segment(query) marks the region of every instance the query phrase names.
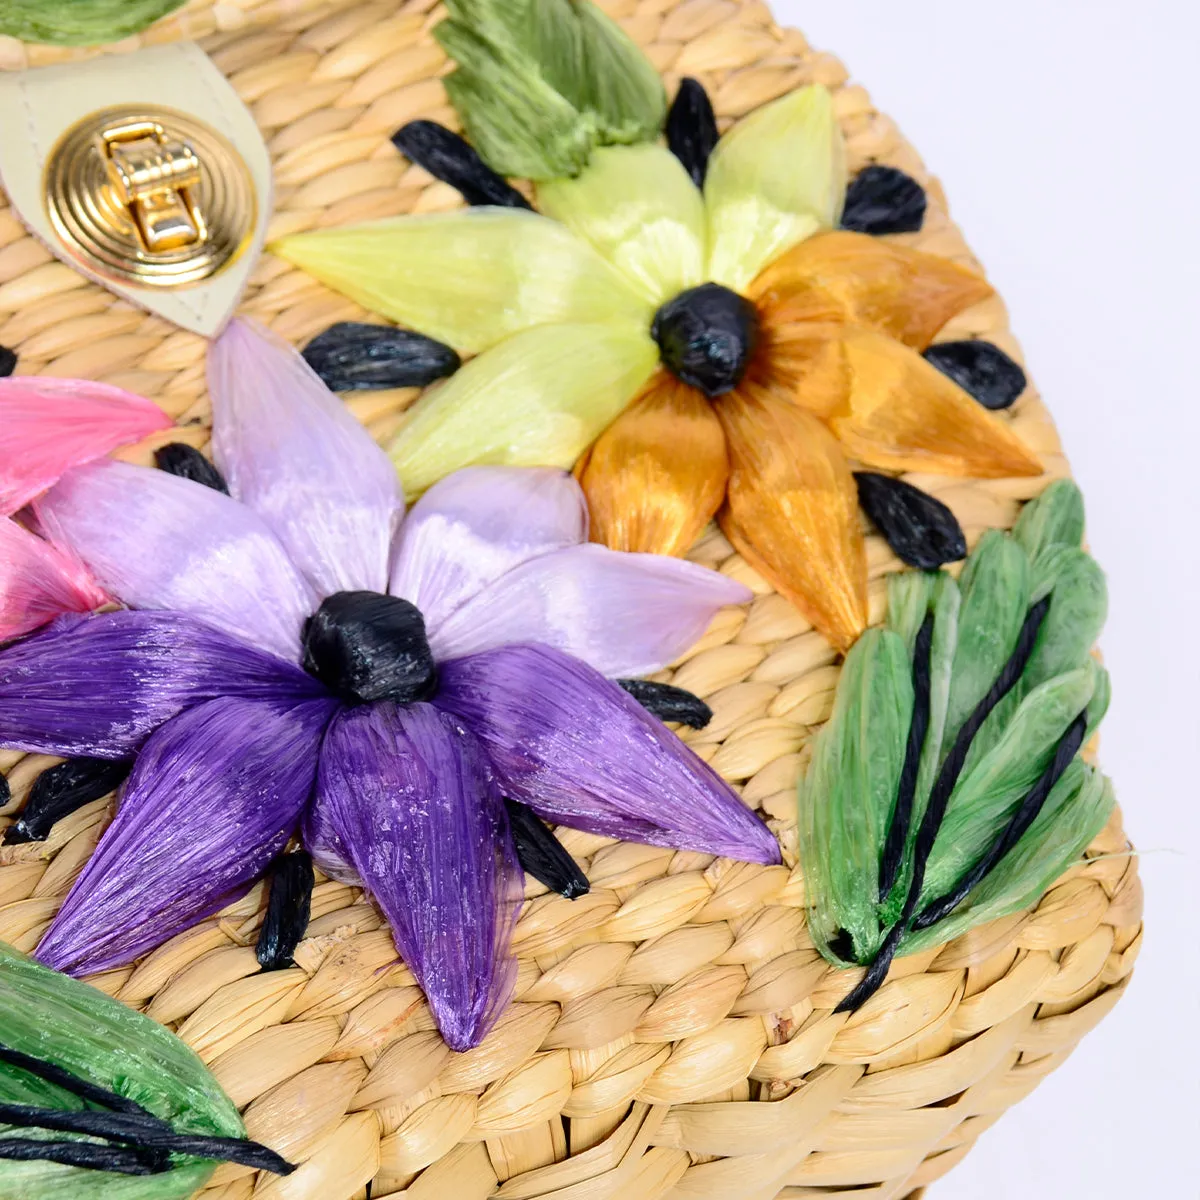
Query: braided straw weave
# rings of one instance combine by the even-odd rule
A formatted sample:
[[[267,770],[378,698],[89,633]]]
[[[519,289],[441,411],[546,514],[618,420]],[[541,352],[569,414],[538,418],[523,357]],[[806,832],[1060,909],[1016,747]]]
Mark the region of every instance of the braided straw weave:
[[[753,606],[727,612],[667,678],[707,698],[716,715],[707,730],[682,736],[772,822],[788,865],[766,868],[560,831],[592,881],[592,893],[572,903],[531,883],[515,939],[521,966],[516,1001],[481,1047],[461,1055],[446,1049],[376,910],[354,888],[320,880],[295,968],[261,975],[253,955],[263,889],[141,961],[92,981],[173,1028],[211,1065],[257,1137],[303,1166],[286,1180],[221,1166],[202,1200],[361,1200],[371,1179],[376,1199],[743,1200],[909,1197],[950,1169],[989,1125],[1056,1067],[1120,998],[1140,945],[1141,890],[1118,816],[1036,909],[976,930],[939,950],[897,961],[887,985],[856,1015],[832,1013],[860,973],[832,971],[806,935],[803,878],[795,866],[795,784],[812,733],[828,716],[840,667],[828,643],[711,531],[693,555],[754,587]],[[291,16],[202,43],[253,110],[274,155],[277,190],[273,235],[459,204],[456,194],[404,160],[387,141],[397,126],[418,116],[454,123],[439,80],[447,62],[430,36],[436,0],[278,4],[257,7]],[[834,88],[854,170],[875,159],[903,167],[930,188],[927,228],[906,240],[936,254],[974,261],[917,156],[837,61],[777,26],[759,0],[601,0],[649,52],[672,90],[683,73],[701,77],[726,122],[801,84],[817,81]],[[22,372],[102,379],[154,397],[185,426],[168,437],[206,446],[205,342],[121,302],[55,260],[0,207],[0,341],[20,351]],[[104,800],[59,823],[47,843],[0,849],[0,939],[31,950],[107,820]],[[1047,479],[976,482],[925,476],[916,481],[954,508],[972,542],[988,527],[1010,527],[1020,502],[1068,469],[1047,410],[1030,390],[1011,419],[1048,466]],[[362,311],[276,258],[264,256],[242,307],[297,343]],[[984,336],[1020,357],[997,299],[958,318],[943,337]],[[387,436],[414,392],[358,394],[348,403],[377,436]],[[882,615],[885,574],[900,565],[880,538],[869,539],[873,621]],[[18,809],[35,774],[54,760],[0,753]]]

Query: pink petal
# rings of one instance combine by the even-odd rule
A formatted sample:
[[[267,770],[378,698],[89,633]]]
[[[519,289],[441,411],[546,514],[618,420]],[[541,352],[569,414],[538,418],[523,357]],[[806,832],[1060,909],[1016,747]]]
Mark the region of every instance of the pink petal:
[[[70,468],[104,456],[120,446],[136,442],[156,431],[170,427],[174,422],[151,401],[118,388],[87,381],[26,376],[0,378],[0,516],[14,513],[54,484]]]
[[[10,518],[0,518],[0,642],[27,634],[66,612],[88,612],[107,603],[109,599],[78,560],[63,550],[34,535]]]
[[[618,552],[593,544],[572,547],[530,561],[512,570],[454,613],[430,639],[436,657],[446,659],[516,643],[543,643],[573,655],[610,677],[637,676],[659,670],[697,642],[722,606],[748,602],[752,593],[742,585],[706,568],[682,560],[655,555]]]
[[[528,805],[544,819],[613,837],[768,864],[780,862],[780,848],[773,834],[709,766],[620,687],[579,661],[546,646],[512,646],[445,664],[436,705],[454,714],[481,741],[508,797]]]
[[[305,843],[320,864],[332,859],[342,872],[350,865],[387,916],[399,953],[422,985],[442,1035],[453,1049],[464,1050],[481,1041],[510,997],[517,974],[509,946],[523,887],[499,790],[479,744],[452,717],[425,703],[402,707],[386,702],[343,710],[332,722],[322,749],[314,811],[306,823]]]
[[[464,468],[438,482],[416,503],[404,523],[397,542],[390,591],[420,607],[430,630],[436,630],[452,613],[502,575],[532,558],[582,542],[587,537],[588,517],[583,491],[570,475],[558,469],[483,466]]]
[[[322,732],[337,706],[333,700],[316,700],[291,707],[225,696],[193,708],[163,726],[142,748],[113,820],[39,946],[36,955],[46,965],[76,974],[97,972],[125,964],[215,912],[250,884],[287,844],[312,793]]]
[[[78,554],[104,588],[130,607],[181,611],[293,661],[298,658],[303,623],[318,605],[315,596],[269,528],[254,512],[214,489],[162,472],[109,460],[74,469],[37,504],[38,517],[49,535]]]
[[[357,420],[289,344],[256,323],[234,319],[209,351],[208,379],[214,414],[213,445],[215,460],[229,484],[232,495],[263,517],[320,597],[346,590],[386,591],[391,540],[404,506],[396,468]]]

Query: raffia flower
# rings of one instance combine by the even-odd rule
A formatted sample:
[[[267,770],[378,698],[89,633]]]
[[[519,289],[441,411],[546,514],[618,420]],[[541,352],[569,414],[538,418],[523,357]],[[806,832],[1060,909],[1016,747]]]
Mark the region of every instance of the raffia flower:
[[[411,217],[284,238],[274,251],[375,311],[478,356],[418,403],[390,449],[407,488],[418,493],[450,471],[469,463],[575,464],[592,512],[592,537],[616,549],[684,554],[713,515],[742,555],[843,649],[853,642],[866,623],[866,561],[851,460],[875,469],[992,477],[1038,474],[1041,465],[1002,420],[991,415],[919,354],[952,317],[993,294],[985,279],[947,260],[838,227],[846,186],[842,141],[829,92],[810,86],[759,109],[720,139],[710,157],[688,145],[682,157],[657,144],[597,147],[578,177],[539,182],[536,215],[500,179],[488,192],[513,206]]]
[[[0,642],[29,633],[63,612],[89,612],[110,600],[81,562],[62,546],[44,538],[13,517],[71,467],[88,462],[171,425],[171,419],[150,401],[115,387],[78,380],[17,376],[0,379]]]
[[[479,468],[457,473],[430,490],[407,517],[392,464],[289,346],[235,323],[210,352],[215,454],[233,495],[158,471],[109,460],[70,470],[36,505],[41,524],[83,561],[128,610],[66,619],[0,653],[0,745],[39,753],[137,760],[116,814],[36,952],[43,963],[75,974],[125,964],[221,907],[256,878],[296,833],[328,874],[361,881],[381,906],[449,1044],[460,1049],[479,1041],[511,993],[516,969],[508,948],[521,890],[503,799],[524,803],[545,819],[606,835],[768,863],[780,860],[774,835],[719,777],[609,677],[645,674],[672,660],[700,635],[720,606],[750,598],[743,586],[694,564],[589,545],[583,496],[571,476],[555,469]]]

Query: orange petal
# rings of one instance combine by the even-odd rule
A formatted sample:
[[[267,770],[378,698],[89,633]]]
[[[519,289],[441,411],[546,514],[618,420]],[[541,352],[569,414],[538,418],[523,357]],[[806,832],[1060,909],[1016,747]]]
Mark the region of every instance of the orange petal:
[[[752,284],[749,294],[759,305],[764,323],[778,327],[809,321],[863,325],[889,335],[917,349],[925,349],[936,334],[953,316],[994,293],[990,285],[980,276],[944,258],[934,256],[864,234],[842,231],[819,235],[802,242],[763,271]]]
[[[641,394],[599,438],[576,472],[587,497],[592,517],[592,539],[617,550],[677,555],[686,554],[724,499],[729,470],[724,432],[709,402],[696,390],[661,370]]]
[[[832,434],[815,416],[770,390],[751,385],[717,401],[715,406],[729,441],[731,468],[728,501],[720,519],[723,530],[744,558],[794,604],[841,650],[850,647],[864,629],[867,621],[867,575],[865,547],[859,520],[856,483]]]
[[[1034,454],[1017,437],[1004,420],[992,414],[919,355],[889,338],[863,330],[847,331],[842,341],[850,383],[845,405],[828,416],[830,426],[850,457],[877,468],[982,478],[1039,475],[1043,468]]]

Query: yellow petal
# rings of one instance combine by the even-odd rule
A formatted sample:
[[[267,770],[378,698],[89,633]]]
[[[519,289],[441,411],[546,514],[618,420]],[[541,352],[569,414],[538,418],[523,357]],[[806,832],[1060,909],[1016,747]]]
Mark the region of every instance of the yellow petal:
[[[984,409],[978,402],[912,350],[884,336],[864,330],[848,330],[841,341],[850,388],[844,405],[829,417],[830,426],[850,456],[870,466],[899,471],[926,471],[939,474],[984,478],[1039,475],[1043,466],[1003,420]]]
[[[466,364],[457,374],[420,399],[389,449],[408,495],[415,496],[455,469],[476,464],[570,467],[587,446],[611,423],[652,374],[659,355],[656,345],[640,325],[611,323],[595,325],[545,325],[519,333]]]
[[[725,436],[710,403],[697,391],[661,370],[639,398],[608,428],[576,470],[590,506],[593,539],[617,550],[675,555],[685,555],[724,500],[729,471]]]
[[[706,216],[702,196],[675,155],[660,145],[643,144],[634,146],[614,146],[595,150],[586,169],[574,179],[559,179],[539,184],[537,192],[538,207],[546,214],[564,223],[619,269],[643,298],[657,307],[680,292],[704,282],[707,257]]]
[[[371,310],[470,353],[480,352],[518,331],[549,323],[596,323],[615,319],[651,321],[654,309],[593,249],[556,221],[524,210],[483,208],[456,212],[400,217],[367,224],[294,235],[271,245],[270,250]]]
[[[865,548],[859,520],[856,484],[839,446],[817,417],[768,389],[745,387],[716,402],[715,408],[728,437],[731,466],[728,501],[720,517],[721,527],[744,558],[796,606],[835,645],[846,650],[865,628],[867,619],[867,573]]]
[[[835,322],[863,325],[923,351],[951,317],[994,294],[984,278],[946,259],[863,234],[841,231],[813,237],[773,262],[753,283],[749,294],[759,305],[765,321],[781,327],[800,322]]]
[[[709,215],[710,278],[735,290],[742,291],[767,263],[815,232],[837,225],[845,195],[846,174],[842,136],[834,113],[832,97],[823,86],[810,86],[789,94],[755,111],[721,138],[710,160],[704,192]]]

